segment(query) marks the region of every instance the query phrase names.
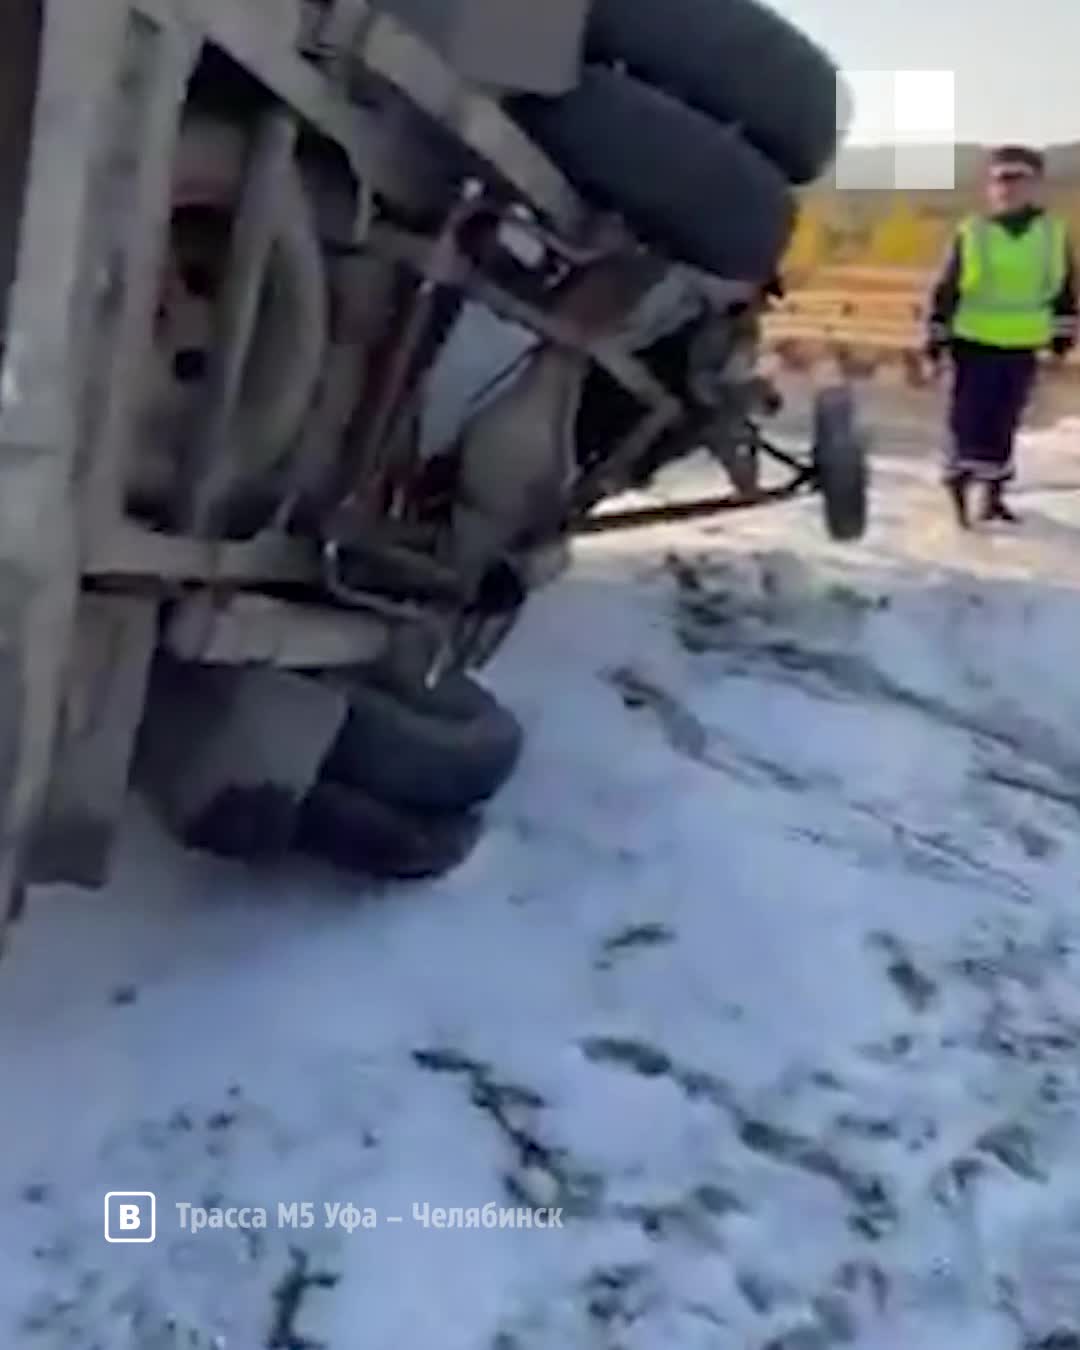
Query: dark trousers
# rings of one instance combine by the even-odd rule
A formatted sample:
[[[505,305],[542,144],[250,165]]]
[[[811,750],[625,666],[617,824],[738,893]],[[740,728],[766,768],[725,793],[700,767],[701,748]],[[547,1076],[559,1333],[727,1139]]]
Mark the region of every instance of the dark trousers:
[[[1030,350],[1009,350],[960,341],[953,344],[953,378],[949,417],[951,441],[946,457],[945,476],[947,483],[971,477],[986,482],[1008,482],[1014,475],[1014,447],[1016,435],[1033,390],[1037,369],[1037,354]]]

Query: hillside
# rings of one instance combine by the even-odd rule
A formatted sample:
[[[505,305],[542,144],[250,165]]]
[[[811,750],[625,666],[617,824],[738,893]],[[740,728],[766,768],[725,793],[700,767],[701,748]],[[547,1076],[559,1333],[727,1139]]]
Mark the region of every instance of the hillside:
[[[803,212],[784,268],[790,282],[799,283],[823,265],[865,264],[927,268],[936,264],[959,217],[978,204],[980,178],[987,150],[977,145],[959,145],[955,155],[955,187],[951,190],[887,190],[872,185],[895,181],[896,150],[891,146],[846,148],[836,170],[804,192]],[[1048,203],[1073,221],[1080,236],[1080,143],[1051,147],[1048,151]]]
[[[869,189],[891,180],[898,152],[896,146],[851,146],[844,149],[834,170],[824,182],[816,186],[815,191],[836,192],[864,185]],[[1058,188],[1080,187],[1080,142],[1046,148],[1048,180]],[[953,152],[956,187],[961,192],[976,192],[987,152],[987,147],[973,144],[958,144]],[[905,147],[901,153],[910,160],[919,153],[919,147]],[[939,147],[927,147],[927,153],[940,160],[942,153]],[[843,187],[837,188],[838,176]]]

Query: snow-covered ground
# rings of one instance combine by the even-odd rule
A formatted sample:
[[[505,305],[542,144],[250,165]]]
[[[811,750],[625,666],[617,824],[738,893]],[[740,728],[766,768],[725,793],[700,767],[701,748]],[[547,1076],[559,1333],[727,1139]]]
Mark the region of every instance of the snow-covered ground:
[[[896,433],[877,464],[877,523],[863,546],[825,543],[812,501],[725,521],[586,541],[573,575],[540,598],[489,676],[529,728],[529,750],[471,861],[443,883],[376,891],[306,865],[262,877],[177,852],[137,810],[108,894],[39,893],[0,971],[0,1347],[9,1350],[597,1350],[1066,1350],[1080,1343],[1080,426],[1066,421],[1029,439],[1018,534],[955,535],[926,462]],[[158,1235],[153,1245],[107,1245],[102,1230],[106,1191],[155,1191]],[[533,1207],[561,1209],[559,1227],[425,1226],[418,1214]],[[182,1230],[176,1205],[267,1208],[267,1228]],[[278,1226],[278,1205],[313,1204],[311,1228]],[[365,1226],[326,1226],[325,1205],[354,1205]]]

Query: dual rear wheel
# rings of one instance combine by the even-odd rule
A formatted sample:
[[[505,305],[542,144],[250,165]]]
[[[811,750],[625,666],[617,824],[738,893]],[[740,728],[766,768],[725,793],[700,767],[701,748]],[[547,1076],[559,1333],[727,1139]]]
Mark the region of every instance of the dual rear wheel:
[[[457,866],[469,855],[481,832],[481,808],[512,775],[521,753],[523,733],[517,719],[482,686],[464,675],[450,675],[430,690],[421,684],[404,684],[385,675],[371,674],[348,684],[349,716],[301,813],[298,846],[341,867],[372,875],[402,879],[439,875]]]
[[[580,84],[561,99],[520,98],[511,105],[517,119],[586,194],[624,217],[643,238],[675,259],[725,278],[764,282],[777,270],[796,216],[792,187],[817,179],[832,161],[848,111],[836,64],[800,31],[759,0],[666,0],[663,4],[629,0],[594,0],[587,38],[588,67]]]
[[[796,216],[792,188],[825,169],[837,140],[837,74],[830,60],[796,30],[755,0],[669,0],[662,6],[644,6],[637,0],[596,0],[587,41],[588,66],[579,85],[562,99],[513,99],[511,112],[589,199],[622,215],[647,243],[671,257],[726,278],[764,283],[779,265]],[[461,675],[434,689],[392,687],[374,676],[351,686],[349,718],[301,815],[298,844],[343,865],[386,876],[420,876],[445,871],[466,856],[477,835],[477,810],[510,776],[521,750],[521,730],[515,719],[478,685]],[[214,310],[228,261],[229,228],[243,182],[244,142],[237,129],[196,118],[184,129],[176,183],[169,273],[163,291],[153,387],[145,408],[150,447],[134,497],[168,499],[176,448],[169,437],[191,422],[210,365]],[[279,202],[280,220],[238,415],[236,440],[242,471],[254,483],[273,473],[290,452],[316,391],[327,337],[327,282],[311,206],[297,168]],[[843,411],[831,409],[817,469],[831,532],[842,538],[861,532],[853,465],[831,450]]]

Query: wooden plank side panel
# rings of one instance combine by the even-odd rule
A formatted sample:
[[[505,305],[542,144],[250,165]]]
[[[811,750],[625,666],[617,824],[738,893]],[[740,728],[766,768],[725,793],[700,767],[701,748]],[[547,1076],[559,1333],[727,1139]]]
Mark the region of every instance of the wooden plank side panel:
[[[24,851],[45,796],[74,623],[79,565],[71,479],[81,427],[83,385],[94,338],[90,317],[102,262],[91,250],[94,184],[106,118],[115,93],[117,60],[125,8],[115,0],[46,0],[31,155],[14,283],[10,292],[0,397],[0,630],[4,684],[5,747],[0,789],[0,883],[17,885]],[[0,893],[0,925],[10,897]]]

